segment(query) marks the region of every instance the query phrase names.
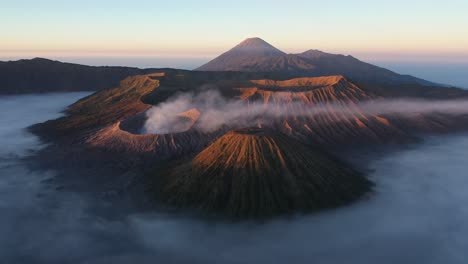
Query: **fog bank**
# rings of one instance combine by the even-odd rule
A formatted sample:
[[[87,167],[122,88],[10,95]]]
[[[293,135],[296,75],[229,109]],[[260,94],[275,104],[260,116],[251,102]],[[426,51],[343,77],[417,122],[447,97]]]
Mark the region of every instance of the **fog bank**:
[[[222,263],[319,263],[323,264],[354,263],[412,264],[417,263],[441,264],[452,263],[466,263],[468,243],[468,191],[467,163],[468,135],[439,138],[427,138],[426,143],[378,158],[368,165],[373,172],[368,176],[376,183],[376,190],[369,200],[361,201],[351,206],[317,214],[272,220],[266,223],[241,222],[237,223],[208,222],[154,212],[150,214],[129,215],[117,218],[107,218],[88,209],[97,204],[105,211],[118,210],[119,205],[89,198],[86,194],[57,190],[54,184],[42,181],[56,175],[53,171],[41,172],[29,171],[19,159],[28,153],[28,149],[38,149],[40,145],[36,138],[21,129],[31,124],[58,116],[58,112],[80,96],[75,94],[8,97],[0,97],[0,144],[5,148],[0,148],[0,260],[6,263],[100,263]],[[99,175],[83,175],[83,177],[96,177]]]
[[[468,180],[466,173],[468,169],[467,161],[468,136],[457,136],[452,138],[428,139],[426,144],[388,155],[370,165],[374,171],[370,176],[377,184],[376,191],[370,200],[360,202],[348,207],[308,216],[273,221],[264,225],[246,224],[229,225],[225,224],[212,225],[186,220],[176,220],[157,217],[133,218],[134,227],[148,246],[155,248],[164,248],[200,261],[219,263],[386,263],[464,263],[468,257],[466,250],[468,246],[468,209],[466,209]]]

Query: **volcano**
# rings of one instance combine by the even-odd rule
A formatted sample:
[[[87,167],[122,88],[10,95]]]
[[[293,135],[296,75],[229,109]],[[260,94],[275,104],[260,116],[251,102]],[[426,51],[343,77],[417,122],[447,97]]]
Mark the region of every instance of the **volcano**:
[[[296,212],[307,212],[344,205],[359,198],[371,189],[372,184],[358,172],[332,157],[324,151],[310,147],[285,135],[271,131],[257,128],[235,130],[229,132],[202,151],[191,160],[171,167],[159,173],[158,192],[162,200],[177,207],[194,207],[202,210],[235,217],[264,217]]]
[[[120,188],[131,196],[140,197],[143,189],[153,186],[154,202],[192,209],[201,209],[207,212],[239,218],[265,217],[290,213],[307,212],[343,205],[357,199],[370,190],[372,184],[357,171],[327,153],[331,151],[343,158],[347,152],[381,145],[414,142],[421,134],[466,131],[467,116],[417,113],[406,117],[389,114],[368,113],[360,104],[383,98],[378,89],[370,90],[342,75],[283,79],[269,73],[243,72],[213,72],[165,70],[154,74],[130,76],[114,88],[101,91],[80,100],[67,108],[63,117],[28,128],[44,141],[53,143],[47,153],[61,153],[46,162],[75,174],[85,168],[91,168],[93,175],[103,175],[111,181],[102,186],[120,185],[110,180],[153,171],[149,177],[129,178],[138,188],[129,188],[126,183]],[[208,88],[221,96],[216,106],[225,102],[235,102],[237,107],[246,112],[233,122],[227,122],[214,131],[199,130],[210,111],[204,106],[188,104],[170,111],[158,112],[162,103],[172,102],[180,94],[205,94]],[[141,134],[150,112],[168,121],[149,134]],[[265,108],[284,113],[278,116],[263,115]],[[467,94],[458,90],[444,90],[443,94]],[[438,94],[438,90],[427,88],[430,93]],[[249,113],[256,113],[261,112],[252,120]],[[264,129],[241,129],[244,127],[260,127]]]
[[[265,72],[300,71],[313,69],[314,65],[309,65],[306,61],[299,57],[289,55],[281,51],[260,38],[248,38],[230,50],[197,69],[201,71],[235,71],[258,72]]]
[[[349,55],[332,54],[313,49],[299,54],[287,54],[274,47],[265,41],[259,38],[250,38],[245,40],[230,50],[224,53],[218,57],[196,69],[199,71],[230,71],[253,72],[267,72],[286,73],[296,77],[306,77],[337,75],[343,75],[357,81],[361,81],[370,83],[389,84],[409,84],[434,85],[431,82],[407,75],[402,75],[391,71],[359,60]]]
[[[243,41],[228,52],[229,55],[235,55],[232,53],[238,53],[238,55],[247,55],[260,56],[258,55],[267,56],[278,56],[285,55],[285,53],[276,48],[262,39],[257,37],[253,38],[249,38]]]

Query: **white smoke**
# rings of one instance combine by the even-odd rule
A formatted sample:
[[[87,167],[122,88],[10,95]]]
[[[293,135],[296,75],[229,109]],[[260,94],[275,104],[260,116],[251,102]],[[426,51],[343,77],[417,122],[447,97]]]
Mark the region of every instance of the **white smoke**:
[[[359,112],[365,116],[380,115],[387,115],[410,116],[416,114],[422,114],[439,113],[455,115],[468,114],[468,100],[433,100],[411,99],[381,99],[345,104],[339,102],[319,104],[305,103],[297,101],[285,103],[276,103],[271,100],[267,103],[260,101],[249,101],[237,99],[227,99],[214,89],[197,94],[189,93],[181,94],[151,108],[147,113],[147,120],[144,126],[144,133],[150,133],[161,134],[173,132],[182,132],[188,128],[180,122],[176,114],[195,108],[202,113],[193,128],[203,132],[214,131],[224,126],[239,127],[250,127],[281,120],[285,118],[318,115],[333,112],[341,117],[354,116]],[[289,94],[285,91],[283,99],[280,92],[276,95],[275,100],[288,100]]]
[[[183,94],[174,100],[170,100],[167,102],[162,103],[157,106],[151,108],[147,113],[148,118],[145,124],[145,131],[149,133],[158,133],[163,134],[171,132],[182,132],[183,128],[178,122],[176,114],[190,109],[190,105],[193,105],[193,97],[188,94]]]
[[[242,100],[229,100],[220,95],[218,91],[207,91],[197,94],[185,93],[151,108],[147,113],[147,120],[144,127],[145,133],[158,133],[181,132],[183,131],[184,126],[180,125],[180,120],[176,115],[194,108],[202,113],[196,123],[195,128],[204,132],[214,131],[225,125],[246,126],[253,126],[258,123],[260,119],[281,117],[286,111],[283,109],[266,107],[262,102],[247,103]]]

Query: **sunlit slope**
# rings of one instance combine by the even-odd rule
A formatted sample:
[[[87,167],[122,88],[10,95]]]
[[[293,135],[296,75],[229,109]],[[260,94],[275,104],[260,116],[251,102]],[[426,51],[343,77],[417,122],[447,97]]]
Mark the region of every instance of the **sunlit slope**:
[[[272,125],[286,133],[309,138],[316,142],[327,144],[344,144],[351,140],[366,142],[381,142],[405,138],[405,133],[382,116],[375,115],[363,112],[359,106],[360,102],[375,99],[357,86],[350,82],[344,76],[329,76],[327,77],[299,78],[284,81],[264,80],[252,80],[253,87],[236,88],[239,92],[238,98],[250,102],[262,102],[268,107],[283,114]],[[259,123],[260,126],[269,125]]]
[[[345,147],[355,145],[396,142],[406,142],[419,132],[445,132],[464,127],[462,122],[457,122],[457,117],[438,114],[421,114],[415,113],[410,116],[380,115],[367,112],[362,108],[362,103],[371,100],[383,98],[369,93],[343,76],[307,77],[279,81],[271,79],[258,79],[244,80],[236,74],[222,73],[211,74],[201,73],[174,73],[170,71],[156,74],[132,76],[122,81],[118,87],[96,93],[77,102],[68,108],[64,117],[34,126],[30,129],[45,138],[72,140],[78,143],[108,150],[136,153],[151,153],[163,158],[198,150],[217,139],[227,131],[244,127],[258,127],[275,129],[287,135],[303,141],[324,146]],[[187,93],[196,94],[200,92],[215,91],[220,93],[225,100],[239,102],[239,107],[244,113],[238,118],[241,122],[227,123],[215,131],[207,132],[200,129],[199,119],[205,119],[205,110],[192,106],[174,111],[172,120],[178,129],[172,131],[142,135],[147,112],[152,106],[165,102],[178,95]],[[252,122],[242,122],[251,119],[250,114],[255,104],[258,116],[258,104],[268,113],[272,110],[281,114],[273,118],[261,114]]]
[[[179,207],[193,207],[212,212],[241,217],[258,217],[297,212],[307,212],[346,204],[359,198],[371,188],[371,183],[356,171],[336,160],[323,151],[312,148],[296,140],[281,134],[261,129],[243,129],[227,133],[197,155],[190,161],[170,168],[163,172],[156,173],[163,179],[158,181],[157,187],[163,200],[172,205]]]

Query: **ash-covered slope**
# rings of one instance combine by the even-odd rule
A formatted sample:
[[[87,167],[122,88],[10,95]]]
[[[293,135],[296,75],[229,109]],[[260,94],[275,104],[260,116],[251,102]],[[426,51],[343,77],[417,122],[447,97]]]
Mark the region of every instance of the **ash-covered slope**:
[[[359,81],[382,84],[412,84],[433,85],[433,83],[411,76],[398,74],[389,70],[367,63],[361,61],[351,56],[347,56],[327,53],[316,50],[310,50],[300,54],[285,54],[259,38],[252,38],[244,41],[237,46],[195,70],[202,71],[233,71],[276,72],[287,73],[298,76],[314,76],[343,75],[356,81]]]
[[[298,141],[284,135],[260,129],[241,129],[226,134],[201,152],[190,161],[169,168],[162,172],[158,172],[156,188],[161,199],[170,204],[179,207],[189,207],[236,217],[263,217],[296,212],[306,212],[343,205],[356,200],[371,189],[371,183],[359,173],[320,150],[309,147]]]
[[[198,150],[224,133],[228,129],[233,129],[249,126],[272,128],[304,141],[322,145],[340,147],[352,145],[399,142],[406,142],[413,138],[414,133],[425,132],[445,132],[457,126],[457,119],[441,115],[415,115],[409,118],[403,118],[369,113],[360,108],[360,102],[376,99],[377,97],[368,93],[342,76],[299,78],[282,81],[263,79],[239,82],[237,75],[218,73],[226,79],[211,81],[202,73],[164,73],[129,77],[116,88],[99,92],[77,102],[67,109],[67,116],[34,126],[30,129],[48,140],[73,139],[82,144],[113,151],[136,153],[140,152],[156,154],[162,159],[177,154]],[[235,122],[225,124],[217,130],[207,132],[194,128],[200,125],[198,119],[206,120],[205,111],[190,105],[172,113],[173,117],[169,125],[170,129],[156,130],[149,134],[141,135],[146,118],[146,113],[153,105],[157,105],[180,93],[197,93],[197,85],[187,83],[197,83],[204,89],[211,86],[214,91],[221,93],[227,102],[236,102],[242,113]],[[272,110],[281,113],[276,117],[258,115],[258,109]],[[251,107],[257,113],[254,119],[249,116]]]
[[[139,119],[144,112],[152,106],[144,102],[145,97],[161,88],[161,79],[165,78],[165,73],[154,73],[147,75],[140,75],[129,77],[122,81],[119,86],[112,89],[101,91],[80,100],[70,106],[66,111],[66,116],[32,126],[28,129],[47,141],[60,141],[64,144],[69,144],[70,149],[84,147],[130,156],[134,159],[141,157],[156,156],[160,161],[177,155],[183,154],[201,149],[209,143],[217,133],[201,133],[197,131],[185,131],[177,133],[153,134],[145,134],[131,133],[140,130],[132,128],[133,119]],[[187,129],[195,122],[198,116],[196,109],[175,114]]]
[[[247,106],[253,102],[262,102],[267,107],[280,112],[284,115],[276,119],[274,123],[269,123],[269,119],[259,123],[260,126],[274,127],[284,133],[310,140],[316,143],[328,145],[342,145],[362,143],[378,143],[404,140],[410,138],[407,134],[384,117],[364,112],[358,103],[378,98],[370,95],[342,76],[328,76],[322,77],[298,78],[282,81],[277,81],[265,79],[250,81],[253,86],[249,87],[234,88],[239,92],[236,96],[243,100],[247,101]]]

